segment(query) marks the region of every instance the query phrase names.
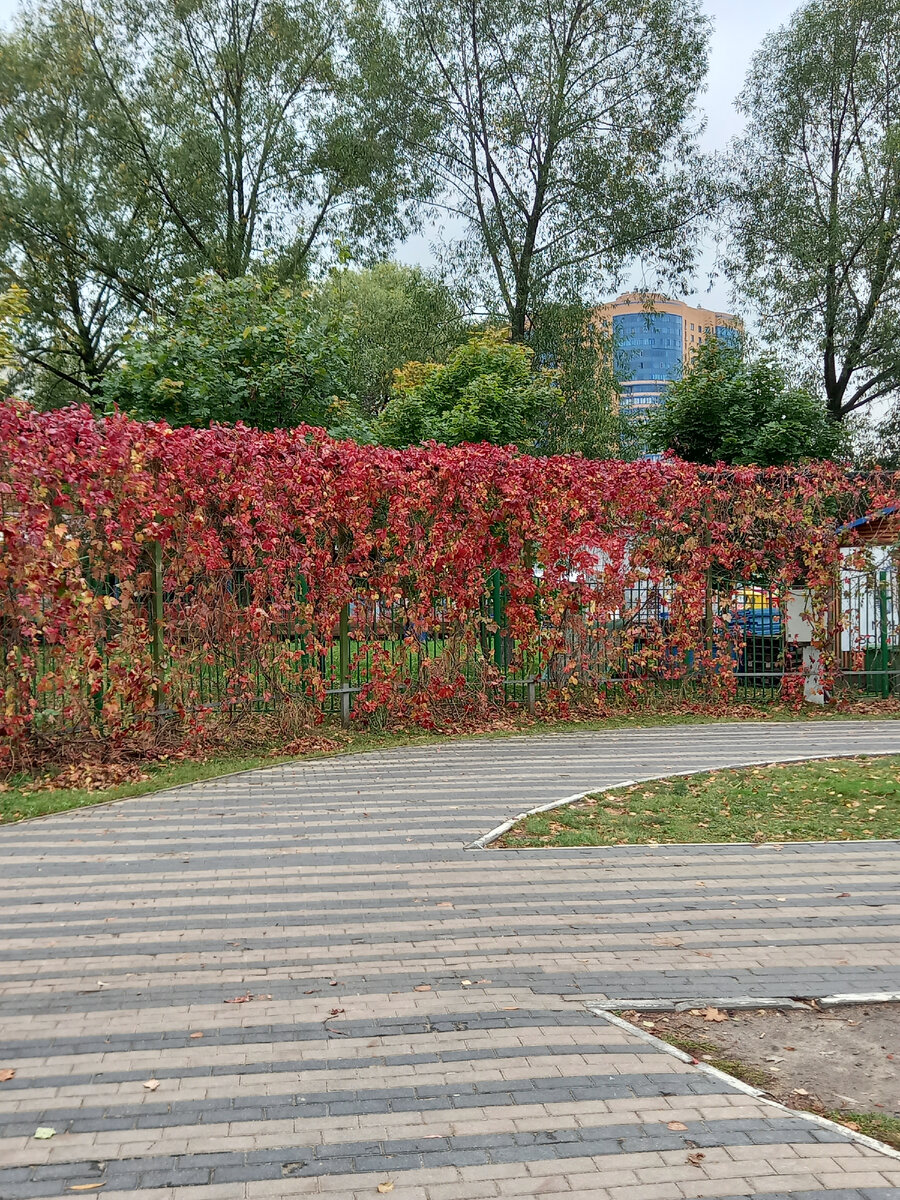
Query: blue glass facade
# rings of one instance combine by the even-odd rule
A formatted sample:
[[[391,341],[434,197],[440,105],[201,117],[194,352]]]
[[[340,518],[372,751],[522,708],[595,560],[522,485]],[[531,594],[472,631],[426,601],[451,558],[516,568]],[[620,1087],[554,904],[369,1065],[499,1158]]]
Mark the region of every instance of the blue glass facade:
[[[684,340],[682,317],[666,312],[621,314],[613,316],[616,373],[621,380],[622,406],[625,411],[639,412],[662,403],[666,383],[681,376]]]

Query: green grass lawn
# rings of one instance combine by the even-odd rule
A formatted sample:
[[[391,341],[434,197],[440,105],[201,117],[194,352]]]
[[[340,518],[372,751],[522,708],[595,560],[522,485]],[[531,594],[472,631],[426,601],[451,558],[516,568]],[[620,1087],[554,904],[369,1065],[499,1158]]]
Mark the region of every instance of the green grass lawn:
[[[605,792],[559,809],[524,818],[495,844],[503,848],[596,846],[615,844],[770,842],[814,840],[888,839],[900,837],[900,755],[871,758],[840,759],[710,772],[684,778],[674,777]]]

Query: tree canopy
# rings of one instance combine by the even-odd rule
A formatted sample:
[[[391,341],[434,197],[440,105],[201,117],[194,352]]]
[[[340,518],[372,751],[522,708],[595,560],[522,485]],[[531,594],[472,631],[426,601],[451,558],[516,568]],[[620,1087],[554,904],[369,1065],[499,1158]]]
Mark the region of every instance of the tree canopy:
[[[551,372],[531,370],[533,353],[527,346],[510,342],[507,330],[492,329],[473,334],[467,342],[452,352],[444,364],[411,362],[395,373],[391,398],[379,418],[376,437],[385,444],[400,447],[432,440],[449,445],[483,441],[532,449],[542,441],[559,403],[559,395]]]
[[[54,380],[63,386],[63,396],[94,394],[113,358],[118,341],[133,318],[164,288],[161,258],[165,252],[164,228],[158,199],[146,188],[143,172],[114,146],[128,135],[114,104],[114,90],[122,80],[115,63],[104,78],[77,27],[78,14],[72,9],[54,5],[20,13],[12,31],[0,36],[0,276],[24,289],[29,309],[17,346],[28,367],[32,390],[47,393]]]
[[[103,400],[144,419],[163,419],[174,425],[243,422],[260,430],[308,424],[323,426],[340,435],[366,435],[348,386],[348,367],[340,333],[317,313],[308,294],[299,293],[270,280],[248,277],[224,281],[212,274],[198,281],[180,315],[131,338],[124,347],[122,365],[105,376]]]
[[[808,0],[784,27],[769,35],[757,53],[738,106],[747,118],[747,132],[736,145],[732,163],[731,273],[759,309],[764,327],[783,347],[820,358],[819,381],[832,416],[838,419],[897,388],[900,377],[900,8],[893,0]]]
[[[804,390],[790,385],[781,366],[770,356],[750,357],[743,349],[711,337],[701,345],[683,377],[668,386],[664,405],[645,423],[647,448],[656,451],[669,450],[689,461],[708,464],[723,463],[738,465],[778,466],[803,460],[833,457],[842,447],[842,428],[829,417],[822,402]]]
[[[464,220],[469,234],[461,250],[467,267],[477,275],[479,289],[509,324],[514,340],[521,340],[544,302],[575,300],[613,280],[621,268],[638,255],[665,275],[678,276],[691,260],[695,244],[693,224],[703,205],[692,108],[705,71],[709,25],[696,0],[583,0],[409,0],[405,23],[410,58],[421,66],[417,87],[434,115],[435,131],[425,148],[448,208]]]
[[[410,361],[443,361],[452,350],[466,340],[467,330],[457,298],[447,286],[420,269],[391,262],[380,262],[366,269],[335,268],[316,290],[317,303],[326,317],[344,330],[350,387],[366,413],[376,413],[390,398],[393,371]]]
[[[22,352],[34,366],[88,395],[96,394],[128,326],[143,314],[175,313],[191,280],[210,271],[225,279],[241,277],[264,261],[276,264],[283,278],[306,277],[330,258],[337,237],[361,255],[380,253],[400,236],[429,183],[413,148],[424,129],[401,83],[406,62],[379,0],[160,0],[50,0],[19,15],[0,39],[0,261],[5,282],[18,282],[28,293],[30,314]]]

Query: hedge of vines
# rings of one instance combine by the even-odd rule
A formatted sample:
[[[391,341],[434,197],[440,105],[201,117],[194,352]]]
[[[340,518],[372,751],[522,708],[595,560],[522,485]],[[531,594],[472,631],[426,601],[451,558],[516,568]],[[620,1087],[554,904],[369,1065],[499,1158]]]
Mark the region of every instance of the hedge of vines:
[[[823,622],[839,554],[837,525],[898,498],[894,477],[862,478],[830,463],[797,470],[709,469],[674,460],[655,463],[532,457],[489,445],[394,450],[331,440],[322,430],[304,428],[263,434],[240,426],[197,429],[138,423],[120,415],[99,419],[83,406],[42,414],[15,400],[0,404],[0,641],[3,662],[0,752],[9,763],[37,741],[88,729],[95,738],[121,744],[174,721],[188,738],[211,716],[292,700],[318,711],[334,677],[334,648],[344,613],[352,655],[367,666],[352,700],[354,718],[438,723],[502,699],[496,637],[501,636],[504,674],[542,678],[544,700],[600,691],[606,679],[638,689],[651,677],[727,692],[733,686],[727,624],[709,598],[716,580],[765,580],[776,587],[809,586],[817,621]],[[665,588],[665,620],[635,613],[635,588]]]

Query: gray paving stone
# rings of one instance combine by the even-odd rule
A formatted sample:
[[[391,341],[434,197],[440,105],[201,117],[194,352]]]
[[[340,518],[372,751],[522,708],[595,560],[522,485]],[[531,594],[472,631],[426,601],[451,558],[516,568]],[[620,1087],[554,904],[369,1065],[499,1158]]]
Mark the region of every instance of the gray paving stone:
[[[479,1180],[515,1169],[583,1172],[583,1160],[658,1163],[693,1146],[712,1158],[727,1147],[756,1145],[777,1157],[802,1144],[826,1156],[849,1135],[776,1113],[730,1120],[727,1087],[622,1034],[566,996],[663,999],[900,991],[900,956],[895,945],[897,842],[760,847],[614,847],[533,854],[465,850],[476,837],[524,807],[642,775],[837,752],[900,751],[900,722],[837,722],[628,730],[453,743],[286,766],[0,830],[0,910],[3,914],[2,1059],[18,1071],[3,1087],[0,1150],[45,1123],[59,1130],[51,1151],[71,1145],[71,1162],[32,1163],[0,1169],[1,1200],[51,1200],[73,1181],[99,1180],[93,1156],[105,1153],[104,1192],[232,1186],[295,1177],[352,1175],[473,1170]],[[792,1200],[900,1200],[900,1188],[854,1187],[852,1170],[841,1189],[783,1193]],[[204,1152],[116,1157],[115,1143],[91,1139],[128,1133],[159,1150],[170,1137]],[[658,1111],[667,1102],[715,1109],[720,1119],[688,1120],[685,1134],[669,1132]],[[896,1164],[868,1150],[859,1158],[858,1177],[868,1179]],[[215,1152],[209,1134],[226,1128],[233,1151]],[[234,1007],[223,1002],[246,991],[273,997]],[[721,1178],[716,1200],[747,1193]],[[161,1081],[156,1094],[141,1092],[150,1071]],[[743,1185],[748,1164],[735,1161],[733,1183]],[[253,1144],[261,1130],[295,1128]],[[589,1120],[607,1105],[616,1123]]]

